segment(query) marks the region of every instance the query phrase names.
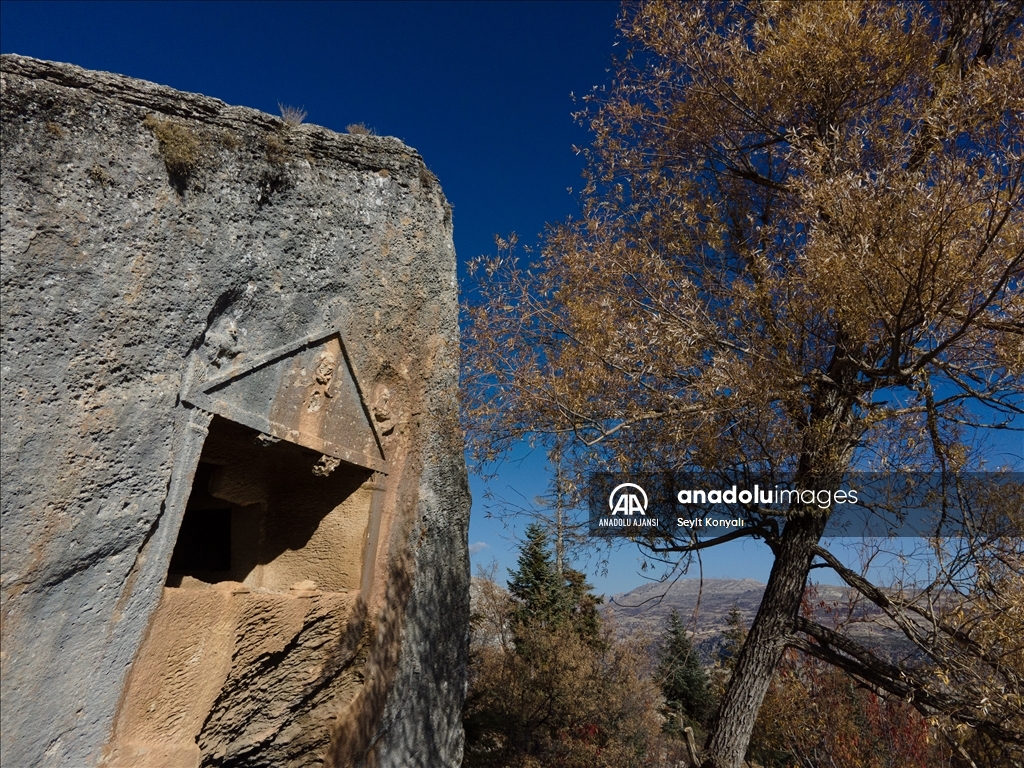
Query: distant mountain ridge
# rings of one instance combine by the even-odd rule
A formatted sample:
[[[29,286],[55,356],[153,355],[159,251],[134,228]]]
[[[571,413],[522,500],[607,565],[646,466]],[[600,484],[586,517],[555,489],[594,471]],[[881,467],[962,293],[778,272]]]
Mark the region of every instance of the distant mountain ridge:
[[[605,616],[613,618],[618,633],[622,635],[644,632],[657,639],[665,626],[672,610],[678,611],[687,627],[694,632],[694,644],[706,663],[712,663],[717,658],[730,611],[735,607],[739,612],[745,627],[749,628],[758,610],[766,585],[753,579],[707,579],[687,578],[669,582],[653,582],[609,598],[601,610]],[[814,585],[814,615],[817,621],[830,627],[838,618],[852,618],[853,622],[843,630],[850,637],[886,656],[903,656],[913,652],[908,642],[874,606],[859,604],[851,614],[848,607],[852,591],[847,587],[828,585]]]
[[[759,607],[765,587],[764,583],[751,579],[705,579],[687,578],[669,582],[653,582],[607,599],[602,611],[606,617],[613,617],[618,634],[625,635],[643,632],[655,639],[659,637],[672,611],[677,610],[687,627],[694,632],[694,643],[706,663],[713,663],[722,642],[722,634],[726,628],[728,615],[734,607],[738,609],[745,627],[749,627]]]
[[[718,659],[729,614],[734,607],[738,610],[745,628],[749,628],[758,610],[766,585],[753,579],[703,579],[689,578],[668,582],[653,582],[607,599],[600,609],[605,619],[614,623],[616,633],[621,637],[641,633],[658,643],[673,608],[678,611],[688,629],[692,632],[695,647],[706,665],[713,665]],[[853,593],[850,588],[831,585],[814,585],[814,619],[829,628],[846,619],[842,633],[882,656],[893,659],[915,656],[915,648],[877,607],[863,600],[851,611],[848,603]],[[482,610],[483,580],[477,577],[471,581],[471,598],[474,614]]]

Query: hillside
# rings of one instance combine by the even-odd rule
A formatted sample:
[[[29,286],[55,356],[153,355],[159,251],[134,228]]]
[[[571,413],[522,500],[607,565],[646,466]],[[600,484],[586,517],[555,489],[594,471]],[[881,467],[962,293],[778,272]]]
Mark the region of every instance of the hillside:
[[[703,579],[690,578],[669,582],[654,582],[612,597],[603,608],[605,615],[612,615],[621,635],[643,631],[656,639],[672,610],[677,610],[695,634],[695,644],[707,664],[713,662],[721,645],[721,636],[727,625],[728,614],[735,606],[739,611],[745,627],[749,627],[758,609],[765,585],[753,579]],[[814,614],[817,621],[830,626],[842,621],[850,621],[844,632],[853,638],[887,656],[904,656],[911,652],[908,642],[874,606],[859,605],[851,612],[848,606],[851,595],[849,588],[827,585],[817,585]]]

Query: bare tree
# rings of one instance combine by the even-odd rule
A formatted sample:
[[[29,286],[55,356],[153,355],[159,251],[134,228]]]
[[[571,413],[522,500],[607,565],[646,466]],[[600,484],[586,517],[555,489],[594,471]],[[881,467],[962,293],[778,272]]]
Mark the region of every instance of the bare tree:
[[[476,458],[486,462],[523,438],[575,437],[562,456],[576,468],[742,470],[790,477],[799,487],[835,489],[852,467],[934,469],[945,476],[979,465],[973,447],[980,428],[1009,429],[1021,409],[1024,368],[1024,132],[1020,0],[934,3],[751,2],[651,2],[627,6],[619,25],[627,47],[608,89],[595,89],[580,116],[593,131],[582,218],[553,228],[533,263],[520,263],[509,241],[496,257],[477,261],[475,301],[466,308],[466,421]],[[798,616],[811,566],[831,567],[864,596],[898,617],[902,631],[943,658],[937,637],[969,649],[959,631],[866,581],[820,544],[831,512],[796,504],[780,530],[756,515],[748,527],[722,537],[663,542],[654,552],[684,554],[742,536],[761,537],[776,557],[764,596],[704,749],[705,765],[734,768],[743,760],[758,709],[785,648],[795,647],[839,666],[869,686],[913,701],[924,712],[951,716],[1004,742],[1024,742],[1014,718],[954,691],[879,659],[844,636]],[[985,672],[1012,689],[1015,678],[996,662]],[[957,565],[947,571],[972,580],[975,596],[980,571]],[[972,544],[956,563],[974,562],[982,549]],[[975,647],[971,665],[986,653]]]

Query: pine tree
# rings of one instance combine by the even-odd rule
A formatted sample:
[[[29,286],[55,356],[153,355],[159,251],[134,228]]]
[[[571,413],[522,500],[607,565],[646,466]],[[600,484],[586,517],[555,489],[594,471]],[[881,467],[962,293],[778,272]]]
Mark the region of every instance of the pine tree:
[[[536,531],[531,531],[521,548],[519,566],[511,580],[521,597],[512,599],[492,583],[480,593],[498,631],[490,635],[474,634],[471,638],[470,673],[464,720],[466,738],[464,768],[499,768],[553,766],[560,768],[648,768],[662,751],[657,687],[646,671],[646,646],[637,639],[620,640],[601,628],[595,599],[582,574],[570,570],[562,583],[577,602],[571,611],[559,614],[557,622],[541,622],[531,613],[531,601],[547,604],[547,566],[554,568],[552,553]],[[592,617],[597,641],[589,639],[587,625]]]
[[[528,627],[554,629],[567,626],[577,635],[590,644],[600,643],[601,627],[597,608],[602,599],[594,595],[582,572],[565,566],[560,574],[553,560],[545,527],[535,522],[526,528],[526,540],[521,547],[517,570],[510,571],[509,592],[516,602],[516,607],[513,611],[513,622],[518,627],[517,634],[522,635],[522,630]]]
[[[670,715],[681,715],[694,724],[705,725],[712,711],[712,701],[708,677],[688,636],[684,624],[677,611],[673,610],[669,618],[664,644],[659,655],[658,678]],[[674,717],[670,717],[667,730],[674,730],[682,724],[676,725]]]
[[[746,640],[747,633],[738,606],[734,605],[729,612],[727,619],[727,628],[723,633],[724,642],[719,652],[719,659],[723,668],[730,670],[734,668],[738,657]]]
[[[567,612],[567,596],[555,570],[548,546],[548,537],[542,525],[534,523],[526,528],[526,540],[521,547],[517,570],[510,570],[509,591],[518,604],[512,615],[515,623],[520,625],[535,623],[553,627]]]
[[[569,610],[569,616],[573,629],[579,636],[592,645],[599,645],[601,641],[601,620],[597,608],[603,601],[601,597],[594,595],[592,591],[593,587],[586,580],[585,574],[572,568],[565,568],[562,575],[567,594]]]

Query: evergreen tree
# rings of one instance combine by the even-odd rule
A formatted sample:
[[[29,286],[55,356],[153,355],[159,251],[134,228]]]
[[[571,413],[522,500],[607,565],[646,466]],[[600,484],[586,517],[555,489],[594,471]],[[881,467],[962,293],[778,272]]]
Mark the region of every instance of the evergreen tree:
[[[548,536],[541,524],[533,523],[526,528],[526,540],[521,547],[516,570],[510,570],[509,591],[517,605],[513,612],[513,618],[516,624],[538,623],[547,626],[554,626],[567,611],[567,596],[554,567],[548,545]]]
[[[723,633],[724,642],[719,652],[719,659],[724,669],[732,670],[735,666],[736,662],[746,640],[747,633],[738,606],[734,604],[729,613],[727,619],[727,628]]]
[[[592,593],[592,585],[586,582],[586,574],[571,568],[565,568],[562,575],[568,598],[569,617],[574,630],[579,636],[592,645],[600,644],[601,622],[597,607],[604,599]]]
[[[687,634],[684,624],[677,611],[673,610],[669,618],[664,644],[659,655],[658,679],[670,713],[681,715],[691,722],[705,726],[712,711],[712,700],[707,673],[702,666]],[[670,715],[667,730],[675,730],[678,726]]]
[[[513,613],[513,622],[518,628],[517,635],[524,627],[553,629],[566,626],[589,643],[599,643],[600,619],[597,609],[602,600],[593,594],[584,574],[574,569],[564,567],[559,574],[550,550],[548,536],[542,524],[533,523],[526,530],[526,540],[521,547],[516,571],[510,570],[509,591],[516,603]]]
[[[577,595],[576,606],[553,622],[542,622],[531,616],[529,599],[547,603],[545,560],[551,565],[553,556],[534,531],[522,546],[519,569],[511,575],[521,599],[515,599],[493,584],[483,585],[478,600],[492,630],[471,635],[469,683],[463,721],[466,737],[464,768],[650,768],[662,752],[657,688],[645,670],[645,646],[638,640],[619,640],[601,628],[594,598],[580,573],[562,582],[568,595]],[[587,637],[587,622],[592,618],[595,631],[604,638],[596,642]]]

